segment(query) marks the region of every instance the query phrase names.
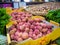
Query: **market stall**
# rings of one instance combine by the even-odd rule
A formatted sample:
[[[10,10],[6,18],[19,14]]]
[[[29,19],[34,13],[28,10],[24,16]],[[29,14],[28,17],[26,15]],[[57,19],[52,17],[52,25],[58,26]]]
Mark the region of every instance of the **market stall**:
[[[1,42],[0,40],[0,45],[60,45],[60,2],[52,2],[46,3],[47,2],[39,4],[33,5],[35,4],[32,5],[28,5],[25,9],[24,7],[18,8],[8,7],[4,8],[0,8],[0,18],[1,16],[0,21],[0,31],[1,29],[0,33],[1,37],[0,35],[1,39],[0,37]],[[4,43],[1,43],[2,42]]]
[[[9,24],[7,25],[8,28],[9,28],[9,31],[8,31],[9,33],[8,33],[8,36],[10,36],[8,37],[10,40],[9,41],[10,44],[12,42],[12,45],[13,45],[14,42],[16,45],[27,45],[31,43],[31,45],[37,45],[38,44],[38,45],[41,45],[41,44],[38,43],[42,43],[42,45],[47,45],[50,42],[50,40],[54,39],[53,40],[57,39],[59,37],[60,34],[57,33],[57,32],[60,32],[59,30],[59,23],[57,23],[53,21],[50,21],[50,23],[46,21],[44,17],[41,16],[33,16],[33,14],[30,13],[25,11],[21,11],[21,9],[20,10],[19,9],[15,10],[13,12],[11,16],[13,17],[10,19],[14,21],[12,23],[10,23],[10,26],[8,27]],[[48,41],[44,42],[42,40],[44,40],[45,38],[48,38],[46,39]],[[53,36],[53,35],[56,35],[56,37]],[[43,29],[41,31],[38,30]],[[39,41],[42,41],[42,42],[39,42]],[[56,30],[58,31],[56,32]],[[41,32],[40,34],[39,32]],[[21,37],[19,38],[19,36]],[[52,37],[52,39],[50,39]],[[34,43],[36,41],[36,43]],[[14,36],[15,36],[15,39]],[[11,25],[11,24],[13,24]],[[52,26],[54,26],[52,27]],[[56,28],[58,28],[56,29]],[[32,31],[30,32],[30,31]],[[37,31],[35,32],[35,31]],[[46,32],[46,31],[48,31]],[[26,34],[24,35],[24,34]],[[46,35],[44,36],[44,35]],[[16,37],[16,36],[18,36]],[[21,15],[21,16],[20,16]],[[54,28],[53,28],[54,27]],[[53,29],[52,28],[53,28]],[[52,32],[51,32],[52,31]],[[57,35],[56,35],[57,34]],[[39,35],[39,36],[38,35]],[[51,35],[52,35],[52,36]],[[32,36],[32,37],[31,37]],[[36,37],[35,36],[36,36]],[[51,36],[51,37],[50,36]],[[52,36],[53,36],[53,37]],[[9,37],[10,37],[10,38]],[[53,41],[52,41],[53,42]],[[43,42],[43,43],[42,43]],[[46,43],[47,42],[47,43]]]

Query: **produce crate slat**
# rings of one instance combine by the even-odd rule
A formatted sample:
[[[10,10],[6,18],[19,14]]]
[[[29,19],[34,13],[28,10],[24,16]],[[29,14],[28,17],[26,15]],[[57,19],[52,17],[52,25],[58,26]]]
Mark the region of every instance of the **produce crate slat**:
[[[60,24],[51,20],[50,19],[50,23],[55,24],[53,25],[59,26]]]
[[[12,42],[11,41],[9,34],[7,32],[7,37],[8,45]]]

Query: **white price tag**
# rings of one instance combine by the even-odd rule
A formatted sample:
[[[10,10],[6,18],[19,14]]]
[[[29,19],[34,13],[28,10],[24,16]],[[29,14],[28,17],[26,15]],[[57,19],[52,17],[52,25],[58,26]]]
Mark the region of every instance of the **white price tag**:
[[[19,6],[25,8],[26,6],[26,2],[19,2]]]
[[[14,3],[14,8],[19,8],[19,3],[17,2],[18,3]]]

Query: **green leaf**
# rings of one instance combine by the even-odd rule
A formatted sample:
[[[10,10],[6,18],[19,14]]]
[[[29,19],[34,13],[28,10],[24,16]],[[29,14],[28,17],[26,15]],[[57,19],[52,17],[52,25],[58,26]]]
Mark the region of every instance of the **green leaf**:
[[[0,34],[1,34],[5,35],[4,31],[5,33],[5,27],[7,23],[8,23],[10,18],[12,17],[6,13],[6,9],[4,8],[0,8]]]
[[[57,44],[60,45],[60,39],[59,37],[56,41]]]
[[[60,9],[56,9],[58,10],[51,10],[47,13],[46,18],[48,18],[48,22],[50,20],[52,20],[56,22],[60,23]]]
[[[59,18],[60,18],[60,13],[58,13],[56,17]]]

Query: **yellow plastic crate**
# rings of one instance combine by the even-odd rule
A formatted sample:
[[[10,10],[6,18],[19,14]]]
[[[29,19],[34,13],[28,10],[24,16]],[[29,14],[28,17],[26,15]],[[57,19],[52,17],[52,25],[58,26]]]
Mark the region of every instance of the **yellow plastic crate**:
[[[46,36],[44,36],[35,40],[32,40],[32,39],[28,39],[21,42],[17,42],[17,44],[16,45],[47,45],[50,42],[51,39],[53,41],[59,37],[60,37],[60,28],[54,28],[53,31],[50,34],[47,34]],[[12,42],[9,35],[9,33],[7,33],[8,44],[9,44]],[[7,25],[7,27],[9,26],[10,28],[11,24],[14,24],[10,22],[10,23]],[[56,23],[49,22],[55,25]],[[33,19],[35,19],[37,17],[38,18],[38,16],[36,16]],[[45,20],[44,17],[42,19]],[[41,16],[39,18],[40,18]],[[10,25],[10,26],[9,25]]]
[[[37,18],[43,20],[45,20],[45,18],[41,16],[33,16],[29,19],[33,19],[33,20]]]
[[[50,19],[50,23],[51,23],[57,26],[60,26],[60,24],[51,20]]]
[[[7,7],[6,10],[7,14],[11,15],[12,12],[21,12],[25,10],[22,8],[20,8],[12,10],[12,8],[11,7]]]
[[[12,8],[10,7],[6,7],[6,13],[10,15],[12,12]]]

